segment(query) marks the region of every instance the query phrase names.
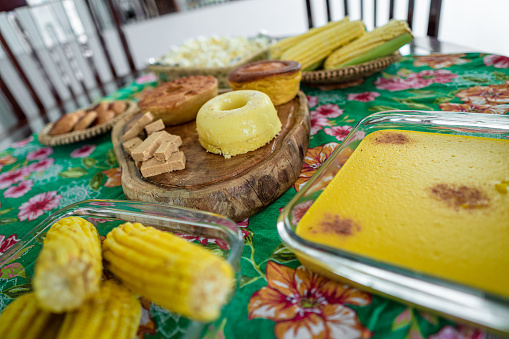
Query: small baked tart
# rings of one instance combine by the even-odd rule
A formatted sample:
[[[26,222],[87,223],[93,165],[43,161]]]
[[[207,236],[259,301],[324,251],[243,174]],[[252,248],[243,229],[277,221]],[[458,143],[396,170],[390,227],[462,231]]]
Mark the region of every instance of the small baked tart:
[[[138,103],[138,107],[144,112],[151,112],[156,120],[162,119],[166,126],[171,126],[180,124],[194,120],[201,106],[209,100],[218,95],[218,83],[216,78],[212,76],[200,76],[192,76],[184,77],[158,85],[155,89],[143,97]]]
[[[283,104],[293,99],[297,94],[299,90],[300,82],[302,76],[300,63],[294,61],[272,60],[265,60],[247,64],[239,67],[232,71],[228,75],[228,80],[230,87],[234,90],[255,90],[260,91],[268,95],[275,106]]]

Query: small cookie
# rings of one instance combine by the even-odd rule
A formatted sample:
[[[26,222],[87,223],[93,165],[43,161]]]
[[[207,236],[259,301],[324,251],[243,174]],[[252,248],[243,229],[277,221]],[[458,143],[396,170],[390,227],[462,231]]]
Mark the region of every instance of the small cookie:
[[[110,103],[106,102],[100,102],[95,108],[94,110],[100,115],[105,112],[109,110]]]
[[[77,122],[73,129],[75,131],[79,130],[83,130],[87,128],[94,122],[98,115],[97,112],[93,111],[89,111],[82,119]]]
[[[127,106],[126,102],[122,101],[116,101],[110,104],[110,110],[114,111],[116,115],[118,115],[122,113],[126,110]]]
[[[85,111],[80,109],[74,112],[63,115],[60,119],[56,121],[49,133],[49,135],[58,135],[66,133],[72,131],[77,122],[86,114]]]
[[[97,111],[98,115],[96,122],[96,125],[100,125],[109,121],[115,117],[115,112],[111,111],[112,110],[108,110],[103,112],[98,112]]]

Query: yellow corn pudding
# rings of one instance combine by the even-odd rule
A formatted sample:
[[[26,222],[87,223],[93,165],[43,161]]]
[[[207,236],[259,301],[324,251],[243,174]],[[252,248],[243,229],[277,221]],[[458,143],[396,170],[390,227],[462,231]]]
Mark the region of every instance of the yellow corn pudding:
[[[196,118],[196,126],[200,144],[209,152],[221,154],[226,158],[255,150],[263,146],[273,139],[281,130],[282,126],[275,108],[268,95],[259,91],[251,90],[239,90],[222,94],[210,100],[201,107]]]
[[[228,74],[228,80],[230,87],[234,90],[258,90],[268,95],[275,106],[281,105],[293,99],[298,93],[302,76],[299,63],[295,61],[264,60],[256,62],[250,63],[239,67]]]
[[[475,287],[509,298],[509,140],[397,130],[381,130],[365,137],[341,169],[303,217],[297,227],[297,234],[307,240],[363,255],[377,260]]]

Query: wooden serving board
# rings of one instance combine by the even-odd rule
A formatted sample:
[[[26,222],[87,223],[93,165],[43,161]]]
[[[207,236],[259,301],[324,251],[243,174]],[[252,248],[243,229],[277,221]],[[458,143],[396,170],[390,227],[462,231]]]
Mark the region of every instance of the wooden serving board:
[[[112,132],[112,139],[115,152],[122,171],[122,187],[127,198],[133,200],[164,203],[212,212],[226,216],[238,222],[261,210],[279,197],[294,184],[300,174],[310,138],[310,121],[307,100],[304,93],[300,92],[292,101],[276,107],[282,124],[282,129],[279,135],[266,145],[254,151],[226,159],[222,156],[208,152],[199,144],[195,121],[167,128],[168,133],[181,136],[183,144],[180,149],[186,155],[186,169],[179,171],[171,172],[148,178],[142,177],[134,162],[122,147],[121,136],[142,113],[138,113],[127,116],[116,124]]]

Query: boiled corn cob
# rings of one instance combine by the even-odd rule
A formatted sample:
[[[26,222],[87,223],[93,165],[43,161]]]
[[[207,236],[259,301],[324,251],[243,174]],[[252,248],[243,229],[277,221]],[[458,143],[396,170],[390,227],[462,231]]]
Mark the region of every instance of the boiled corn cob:
[[[379,27],[331,53],[324,62],[324,69],[331,69],[343,67],[368,61],[380,57],[386,56],[391,54],[405,44],[411,41],[413,37],[406,21],[396,20],[392,20],[384,26]]]
[[[31,292],[21,296],[8,305],[3,312],[0,318],[0,338],[5,339],[52,339],[56,337],[62,323],[63,315],[51,313],[42,309],[37,300],[35,293]]]
[[[105,261],[105,266],[124,285],[133,291],[169,310],[199,321],[212,321],[220,315],[220,310],[227,300],[229,293],[234,285],[234,272],[231,266],[227,261],[199,246],[188,242],[175,235],[136,223],[125,223],[112,230],[107,236],[103,243],[103,254]]]
[[[58,313],[76,309],[87,299],[97,292],[102,272],[101,243],[96,228],[90,222],[78,217],[66,217],[52,225],[46,235],[43,246],[36,264],[33,282],[35,293],[42,307],[47,310]]]
[[[365,34],[365,24],[361,21],[345,21],[340,24],[307,38],[284,52],[280,59],[283,60],[294,60],[301,63],[302,70],[310,70],[310,66],[317,65],[329,55],[334,50]]]
[[[306,39],[328,29],[330,29],[349,21],[348,16],[343,19],[335,22],[330,22],[323,26],[315,28],[312,28],[306,32],[302,34],[283,39],[279,41],[275,44],[270,47],[270,53],[272,59],[279,59],[285,51]]]
[[[96,295],[85,302],[78,310],[66,313],[64,320],[59,333],[57,339],[92,339],[101,338],[132,339],[135,337],[139,324],[141,316],[141,305],[137,297],[126,288],[118,284],[113,280],[107,280],[100,285],[99,291]]]

